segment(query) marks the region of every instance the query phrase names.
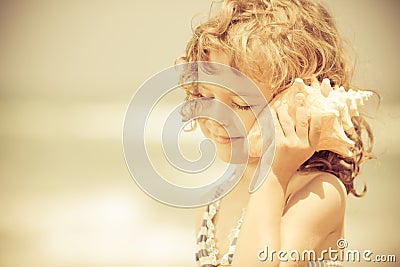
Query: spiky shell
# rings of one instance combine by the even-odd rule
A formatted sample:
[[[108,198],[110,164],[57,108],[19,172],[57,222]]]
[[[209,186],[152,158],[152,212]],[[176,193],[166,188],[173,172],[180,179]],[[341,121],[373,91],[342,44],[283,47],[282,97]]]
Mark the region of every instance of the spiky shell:
[[[296,95],[302,93],[305,97],[304,104],[308,112],[308,116],[319,116],[321,119],[321,135],[318,143],[316,147],[316,151],[325,150],[332,151],[346,157],[351,157],[353,153],[354,142],[346,134],[352,135],[354,132],[354,126],[351,120],[351,116],[359,116],[359,110],[373,93],[370,91],[357,91],[350,89],[346,91],[343,87],[338,87],[332,88],[329,79],[324,79],[321,83],[314,81],[311,86],[306,85],[301,78],[297,78],[292,86],[287,90],[275,98],[274,101],[285,101],[288,105],[288,111],[294,122],[296,117]],[[261,130],[256,122],[248,136],[250,147],[250,156],[259,157],[262,153],[262,145]]]

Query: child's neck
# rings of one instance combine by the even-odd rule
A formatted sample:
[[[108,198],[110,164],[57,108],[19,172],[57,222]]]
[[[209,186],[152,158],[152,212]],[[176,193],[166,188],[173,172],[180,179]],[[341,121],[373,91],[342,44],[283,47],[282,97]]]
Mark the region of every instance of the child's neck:
[[[257,169],[259,158],[251,158],[247,164],[243,174],[240,181],[238,185],[243,186],[247,186],[245,187],[249,188],[250,184]]]

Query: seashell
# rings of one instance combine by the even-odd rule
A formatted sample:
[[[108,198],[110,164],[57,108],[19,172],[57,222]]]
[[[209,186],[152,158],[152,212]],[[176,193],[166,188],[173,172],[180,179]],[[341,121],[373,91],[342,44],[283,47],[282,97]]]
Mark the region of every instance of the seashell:
[[[352,116],[359,116],[359,108],[364,105],[364,101],[368,100],[373,93],[370,91],[357,91],[350,89],[347,91],[342,87],[331,87],[329,79],[324,79],[322,83],[314,82],[309,86],[305,85],[302,79],[297,78],[291,87],[280,95],[274,100],[286,101],[288,105],[288,113],[295,121],[296,103],[296,95],[301,92],[305,97],[304,104],[310,118],[311,112],[321,118],[321,135],[316,147],[316,151],[325,150],[329,150],[346,157],[351,157],[353,154],[354,141],[348,138],[346,133],[352,135],[354,132],[354,126],[351,120]],[[258,123],[255,123],[248,135],[249,145],[250,145],[249,152],[251,157],[260,157],[262,153],[262,147],[263,143],[260,129]]]

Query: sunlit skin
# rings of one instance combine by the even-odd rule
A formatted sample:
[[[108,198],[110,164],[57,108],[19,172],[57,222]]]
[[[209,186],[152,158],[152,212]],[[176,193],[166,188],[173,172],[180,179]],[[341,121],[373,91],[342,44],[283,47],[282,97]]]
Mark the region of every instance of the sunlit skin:
[[[227,89],[217,85],[212,84],[200,83],[198,86],[198,97],[212,98],[221,102],[232,108],[232,109],[237,115],[245,128],[247,134],[256,121],[255,111],[252,107],[259,106],[265,107],[266,103],[265,100],[270,98],[272,94],[266,84],[256,84],[259,88],[263,87],[262,93],[265,99],[261,99],[254,100],[248,103],[239,95]],[[214,120],[208,119],[199,119],[198,121],[202,131],[205,136],[213,141],[216,147],[217,156],[225,162],[229,162],[231,155],[231,142],[235,139],[244,137],[242,136],[230,136],[225,128],[219,123]],[[224,53],[211,53],[210,57],[210,61],[220,63],[229,66],[229,59]],[[259,158],[249,158],[248,164],[248,168],[255,168],[258,163]]]
[[[257,251],[263,249],[265,245],[278,251],[282,249],[289,251],[295,249],[299,251],[310,249],[314,249],[317,253],[330,247],[336,249],[336,241],[343,236],[343,227],[346,193],[344,186],[335,176],[322,172],[300,173],[296,171],[300,165],[312,155],[315,150],[312,145],[319,136],[315,134],[318,123],[308,121],[304,110],[298,108],[298,122],[292,121],[287,112],[287,106],[283,104],[272,107],[276,134],[276,150],[271,172],[259,190],[253,194],[248,194],[248,186],[259,160],[258,158],[251,158],[246,171],[237,186],[221,200],[219,211],[214,219],[217,248],[224,253],[230,245],[227,237],[235,227],[241,215],[242,208],[246,207],[246,215],[240,233],[232,267],[243,266],[303,266],[293,262],[261,262],[257,260]],[[246,103],[238,96],[223,88],[208,85],[199,87],[199,97],[214,98],[232,107],[240,118],[248,132],[255,121],[255,116]],[[218,157],[229,162],[231,138],[227,135],[227,131],[219,124],[211,120],[201,119],[199,123],[203,133],[215,143]],[[210,60],[229,65],[228,57],[223,54],[213,53]],[[258,84],[266,99],[270,99],[272,93],[266,84]],[[200,223],[204,210],[200,208],[196,222]]]
[[[215,99],[231,107],[236,113],[240,119],[242,121],[247,134],[255,121],[255,117],[249,105],[242,99],[228,90],[214,85],[207,84],[199,86],[200,97],[205,97]],[[214,120],[208,119],[199,119],[199,124],[205,136],[213,141],[216,147],[217,156],[226,162],[230,162],[231,146],[232,141],[241,138],[245,138],[242,136],[230,136],[227,130],[219,123]],[[257,159],[252,157],[249,162],[255,163]]]

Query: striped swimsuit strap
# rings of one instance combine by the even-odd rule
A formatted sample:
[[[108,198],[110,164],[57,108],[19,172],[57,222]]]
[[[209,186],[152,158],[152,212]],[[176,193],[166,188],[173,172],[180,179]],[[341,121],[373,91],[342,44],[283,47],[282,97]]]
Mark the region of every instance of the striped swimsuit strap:
[[[214,231],[215,227],[213,221],[213,219],[219,207],[220,201],[217,201],[207,206],[206,210],[203,215],[202,223],[199,232],[197,236],[197,248],[196,259],[201,267],[205,267],[226,266],[231,264],[234,252],[235,252],[237,239],[243,218],[245,209],[243,209],[241,218],[238,223],[236,228],[232,230],[231,242],[230,246],[227,252],[220,257],[220,252],[216,246]]]

